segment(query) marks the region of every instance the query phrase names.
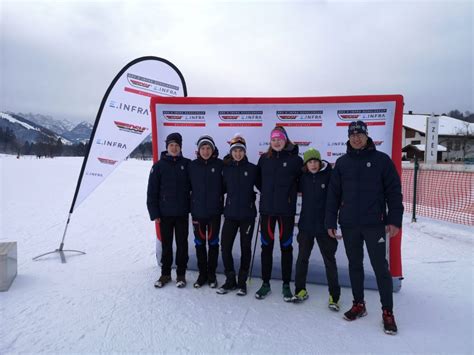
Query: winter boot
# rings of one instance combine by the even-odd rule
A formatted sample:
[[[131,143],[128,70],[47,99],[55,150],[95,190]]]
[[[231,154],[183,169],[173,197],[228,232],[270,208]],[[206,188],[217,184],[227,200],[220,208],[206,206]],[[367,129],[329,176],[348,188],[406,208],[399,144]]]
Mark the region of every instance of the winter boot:
[[[263,299],[270,294],[271,294],[271,288],[269,283],[265,282],[263,282],[263,283],[259,290],[256,292],[255,297],[258,299]]]
[[[306,289],[302,289],[294,295],[292,301],[298,303],[302,302],[307,299],[308,299],[309,295]]]
[[[186,286],[186,282],[185,275],[177,275],[176,284],[177,287],[180,288],[184,288]]]
[[[169,275],[161,275],[159,279],[155,282],[154,287],[157,288],[162,288],[163,286],[171,281],[171,276]]]
[[[333,311],[338,312],[340,309],[339,303],[331,294],[329,297],[328,308],[332,310]]]
[[[193,288],[199,288],[203,286],[207,281],[207,275],[200,273],[199,274],[198,279],[196,281],[193,286],[195,287]]]
[[[283,283],[282,290],[283,300],[286,302],[292,302],[293,300],[293,295],[291,291],[290,286],[288,283]]]
[[[387,310],[383,310],[382,319],[383,319],[384,331],[386,334],[393,335],[397,334],[397,327],[393,313],[393,312]]]
[[[356,320],[356,319],[367,315],[367,313],[364,301],[360,302],[353,301],[353,305],[351,309],[348,311],[344,313],[344,319],[351,321]]]

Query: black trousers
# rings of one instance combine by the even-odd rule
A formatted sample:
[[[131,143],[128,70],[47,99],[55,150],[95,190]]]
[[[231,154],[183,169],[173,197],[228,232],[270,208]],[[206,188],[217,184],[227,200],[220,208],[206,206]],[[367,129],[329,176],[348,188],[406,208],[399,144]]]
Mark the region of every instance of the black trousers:
[[[292,247],[294,223],[294,216],[273,216],[261,215],[261,248],[262,280],[265,282],[270,282],[272,272],[273,260],[274,233],[275,231],[276,223],[278,223],[280,239],[281,259],[282,277],[283,283],[289,283],[291,280],[292,266],[293,260]]]
[[[199,273],[211,279],[215,278],[219,251],[219,236],[221,220],[221,216],[219,215],[210,218],[202,219],[193,219],[193,226],[195,239],[194,239],[196,250],[197,261]],[[207,244],[209,248],[207,249]]]
[[[297,240],[299,244],[299,251],[296,264],[295,283],[295,293],[298,293],[302,289],[306,289],[306,283],[309,261],[314,244],[314,240],[316,239],[325,267],[326,276],[328,284],[328,289],[330,294],[336,302],[339,300],[341,291],[338,279],[338,273],[335,255],[337,250],[338,244],[337,240],[330,237],[327,233],[314,236],[301,231],[300,231],[297,237]]]
[[[173,234],[175,235],[176,245],[176,257],[177,275],[185,275],[189,258],[188,253],[188,247],[189,217],[187,216],[171,217],[160,217],[160,224],[161,241],[162,245],[161,268],[162,275],[171,275],[171,269],[173,261]]]
[[[251,259],[251,244],[255,223],[255,219],[239,220],[234,220],[226,218],[223,225],[222,232],[222,239],[221,244],[222,256],[226,277],[235,279],[235,273],[234,262],[232,254],[233,245],[238,231],[240,231],[240,240],[241,254],[240,267],[238,277],[238,286],[241,287],[245,286],[248,275]]]
[[[393,287],[392,278],[386,258],[386,244],[385,226],[381,225],[380,226],[341,228],[347,256],[349,263],[349,272],[354,300],[359,302],[364,300],[364,277],[363,256],[364,258],[363,245],[365,242],[372,267],[374,271],[380,296],[380,300],[383,308],[392,311],[393,305]]]

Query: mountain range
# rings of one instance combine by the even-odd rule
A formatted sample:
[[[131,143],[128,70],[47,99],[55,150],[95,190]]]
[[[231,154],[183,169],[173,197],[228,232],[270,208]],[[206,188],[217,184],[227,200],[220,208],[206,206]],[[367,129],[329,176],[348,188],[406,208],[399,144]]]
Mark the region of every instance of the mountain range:
[[[6,112],[0,112],[0,128],[10,130],[15,134],[17,141],[21,144],[27,141],[31,143],[46,142],[56,141],[60,139],[62,143],[68,145],[80,143],[87,143],[90,138],[93,126],[88,122],[84,121],[78,124],[74,124],[64,119],[62,120],[55,119],[50,116],[46,116],[39,114],[27,113],[29,114]]]

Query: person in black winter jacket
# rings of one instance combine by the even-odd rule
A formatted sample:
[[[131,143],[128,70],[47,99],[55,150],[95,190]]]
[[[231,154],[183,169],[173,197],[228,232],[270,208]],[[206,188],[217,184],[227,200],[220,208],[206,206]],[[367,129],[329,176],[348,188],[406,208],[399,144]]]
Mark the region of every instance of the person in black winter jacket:
[[[222,230],[222,258],[225,270],[226,281],[216,293],[225,294],[232,290],[238,288],[239,290],[237,294],[241,296],[246,295],[247,291],[246,282],[249,270],[251,258],[251,244],[255,222],[256,212],[254,187],[257,179],[257,167],[248,161],[246,154],[246,143],[244,138],[237,134],[230,142],[230,154],[224,158],[223,179],[224,189],[226,193],[224,212],[225,219]],[[232,249],[237,233],[240,229],[240,239],[241,255],[240,266],[237,282],[232,253]]]
[[[187,268],[188,254],[189,204],[190,185],[187,173],[189,159],[183,157],[181,152],[182,138],[179,133],[171,133],[166,139],[166,150],[161,153],[160,160],[153,165],[149,176],[147,194],[147,208],[152,221],[158,222],[159,226],[158,230],[161,235],[162,251],[161,262],[162,266],[161,276],[155,283],[155,287],[160,288],[171,281],[171,268],[173,260],[173,232],[176,239],[176,246],[177,286],[181,288],[186,285],[185,273]]]
[[[219,153],[211,136],[204,135],[200,137],[197,143],[197,159],[190,162],[188,170],[191,187],[191,211],[194,231],[196,252],[199,274],[198,278],[194,284],[194,288],[199,288],[207,282],[211,288],[217,288],[216,270],[218,261],[219,245],[219,235],[223,205],[223,198],[222,175],[223,161],[217,157]],[[207,243],[210,249],[207,252]]]
[[[327,161],[322,161],[320,152],[313,148],[311,148],[304,153],[304,172],[299,181],[299,190],[302,194],[302,206],[298,225],[299,231],[297,238],[299,246],[299,251],[296,264],[295,283],[295,295],[294,300],[298,302],[308,298],[308,293],[306,289],[306,280],[310,256],[316,239],[324,262],[329,292],[329,308],[335,311],[339,311],[340,286],[338,280],[338,274],[336,260],[335,256],[338,244],[337,240],[329,236],[325,227],[325,210],[327,193],[332,167]]]
[[[392,279],[386,257],[386,248],[387,238],[397,235],[402,224],[403,207],[400,178],[391,159],[387,154],[377,151],[372,140],[368,135],[367,126],[362,120],[350,123],[348,132],[347,153],[337,159],[330,181],[326,212],[326,225],[330,236],[336,237],[337,221],[338,214],[344,243],[349,263],[349,272],[354,300],[352,308],[344,314],[345,320],[353,320],[366,315],[364,295],[363,245],[365,241],[369,256],[376,278],[382,305],[384,329],[387,334],[394,334],[398,331],[393,314],[393,290]]]
[[[264,299],[271,291],[270,283],[273,261],[274,234],[277,222],[279,227],[283,286],[282,291],[284,300],[290,302],[293,296],[290,289],[293,258],[292,251],[293,232],[296,209],[298,182],[303,164],[303,160],[298,155],[299,148],[290,141],[284,128],[277,126],[272,131],[269,151],[260,157],[258,164],[259,179],[257,183],[261,193],[259,211],[261,215],[261,238],[262,250],[261,254],[262,272],[262,285],[255,295],[257,299]]]

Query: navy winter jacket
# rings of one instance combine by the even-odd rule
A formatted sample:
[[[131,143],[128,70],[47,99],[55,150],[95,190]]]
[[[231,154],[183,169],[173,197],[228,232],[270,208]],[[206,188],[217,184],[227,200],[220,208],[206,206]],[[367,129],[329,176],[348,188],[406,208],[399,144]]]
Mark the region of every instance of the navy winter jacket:
[[[174,157],[167,154],[167,152],[162,152],[160,160],[153,165],[149,176],[147,194],[147,206],[151,221],[164,216],[184,216],[188,214],[190,210],[190,184],[187,172],[190,160],[182,156]]]
[[[224,217],[235,220],[254,219],[256,216],[255,195],[254,186],[256,185],[257,177],[257,166],[249,162],[246,156],[239,162],[238,162],[230,158],[224,160],[223,176],[224,190],[226,193],[224,212]]]
[[[298,180],[302,172],[303,160],[298,154],[298,146],[290,144],[287,148],[279,152],[272,150],[271,154],[266,153],[261,156],[258,163],[259,175],[257,186],[261,192],[259,210],[260,214],[272,216],[295,216],[298,184]]]
[[[337,159],[331,178],[329,187],[326,212],[326,226],[331,229],[335,229],[337,216],[339,210],[339,224],[343,227],[374,225],[387,225],[391,224],[401,228],[404,206],[403,208],[400,178],[391,159],[387,154],[377,151],[371,138],[369,137],[366,148],[358,150],[353,149],[347,141],[347,153]]]
[[[214,154],[210,159],[206,160],[199,157],[189,163],[188,170],[191,186],[191,213],[193,218],[210,218],[214,216],[222,214],[223,206],[223,193],[222,174],[223,164],[222,160],[217,158],[218,154],[217,148]]]
[[[322,169],[316,173],[306,172],[301,176],[299,183],[299,190],[302,194],[302,207],[300,213],[300,217],[298,225],[299,230],[305,232],[312,237],[327,234],[327,229],[325,226],[325,213],[327,193],[332,169],[331,165],[327,162],[323,161]]]

